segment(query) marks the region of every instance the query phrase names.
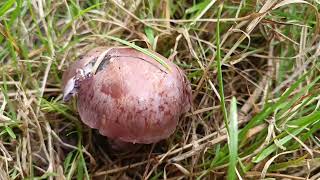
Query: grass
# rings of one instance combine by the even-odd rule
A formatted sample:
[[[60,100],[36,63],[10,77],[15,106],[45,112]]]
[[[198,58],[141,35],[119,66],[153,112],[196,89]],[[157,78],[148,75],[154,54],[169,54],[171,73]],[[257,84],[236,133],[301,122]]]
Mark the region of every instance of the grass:
[[[118,41],[118,42],[127,46],[135,49],[142,52],[143,53],[153,58],[154,59],[163,66],[167,68],[167,70],[171,71],[170,70],[170,68],[167,63],[160,58],[156,55],[151,52],[149,52],[149,51],[134,44],[118,38],[110,36],[102,36],[108,39],[115,40],[113,41]]]
[[[290,179],[319,179],[320,157],[319,69],[320,44],[319,1],[289,0],[278,1],[272,0],[213,1],[207,0],[144,0],[132,1],[113,0],[107,1],[97,0],[79,1],[81,0],[57,1],[6,0],[0,3],[0,179],[184,179],[257,179],[261,178]],[[145,145],[133,153],[121,153],[110,150],[105,138],[81,123],[74,101],[68,104],[63,103],[61,91],[61,78],[64,70],[83,53],[96,46],[108,46],[126,44],[148,54],[146,49],[153,50],[171,59],[184,70],[192,85],[193,95],[193,110],[181,118],[178,128],[170,138],[153,145]]]

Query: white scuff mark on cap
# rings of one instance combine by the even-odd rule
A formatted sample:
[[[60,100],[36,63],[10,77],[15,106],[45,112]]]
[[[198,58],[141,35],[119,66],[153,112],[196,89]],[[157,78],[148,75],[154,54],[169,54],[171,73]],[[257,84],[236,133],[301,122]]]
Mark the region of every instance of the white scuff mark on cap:
[[[82,68],[77,69],[76,72],[75,76],[74,76],[68,80],[63,91],[63,101],[67,101],[70,100],[71,97],[75,96],[78,92],[80,84],[81,81],[92,76],[94,74],[95,74],[99,66],[103,60],[104,58],[112,48],[110,48],[108,49],[99,55],[97,59],[93,59],[90,61]]]

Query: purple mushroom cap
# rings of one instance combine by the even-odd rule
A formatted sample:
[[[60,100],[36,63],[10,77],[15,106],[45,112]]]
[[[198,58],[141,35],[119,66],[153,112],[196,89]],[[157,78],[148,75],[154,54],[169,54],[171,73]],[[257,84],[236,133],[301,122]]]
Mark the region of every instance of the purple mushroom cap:
[[[170,136],[174,131],[182,114],[189,110],[191,103],[191,87],[183,71],[175,64],[158,54],[153,52],[169,65],[170,70],[167,69],[154,59],[143,53],[134,49],[125,47],[99,47],[87,53],[84,57],[72,64],[63,76],[64,98],[68,99],[70,94],[77,94],[77,108],[82,121],[92,128],[98,129],[101,134],[113,140],[134,143],[148,144],[157,142]]]

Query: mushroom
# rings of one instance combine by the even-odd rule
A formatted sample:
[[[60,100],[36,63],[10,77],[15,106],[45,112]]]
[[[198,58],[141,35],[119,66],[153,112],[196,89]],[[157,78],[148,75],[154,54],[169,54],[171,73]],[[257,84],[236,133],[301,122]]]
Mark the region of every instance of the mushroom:
[[[63,98],[66,102],[69,98],[77,94],[77,107],[81,120],[87,125],[92,128],[98,129],[100,133],[114,141],[144,144],[151,144],[167,138],[175,131],[178,121],[182,114],[189,110],[191,103],[191,87],[184,73],[179,67],[159,54],[152,52],[168,64],[169,70],[151,57],[137,50],[127,47],[99,47],[90,51],[84,56],[70,66],[63,74]]]

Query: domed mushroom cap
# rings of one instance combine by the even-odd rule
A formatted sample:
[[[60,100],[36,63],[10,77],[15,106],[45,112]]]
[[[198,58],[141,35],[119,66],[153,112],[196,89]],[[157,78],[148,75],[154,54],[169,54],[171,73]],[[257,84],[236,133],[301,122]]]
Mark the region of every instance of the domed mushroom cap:
[[[99,129],[100,133],[112,139],[119,140],[126,142],[147,144],[156,142],[170,136],[174,131],[176,127],[180,116],[190,108],[191,90],[190,85],[183,72],[179,67],[158,54],[157,55],[170,66],[170,71],[155,60],[141,52],[131,48],[123,48],[117,47],[113,48],[99,48],[88,53],[89,55],[74,63],[65,73],[64,86],[66,91],[68,85],[67,81],[72,82],[78,82],[69,80],[76,76],[80,66],[84,75],[75,86],[78,94],[77,107],[82,121],[92,128]],[[101,57],[103,53],[103,59],[99,65],[95,66],[95,61]],[[95,69],[96,66],[96,71],[91,74],[87,74],[88,69]]]

